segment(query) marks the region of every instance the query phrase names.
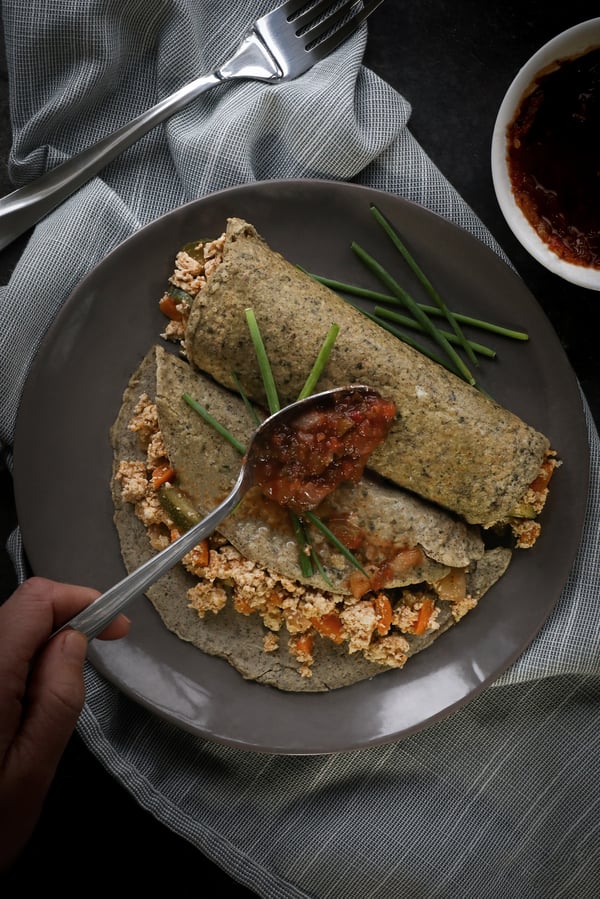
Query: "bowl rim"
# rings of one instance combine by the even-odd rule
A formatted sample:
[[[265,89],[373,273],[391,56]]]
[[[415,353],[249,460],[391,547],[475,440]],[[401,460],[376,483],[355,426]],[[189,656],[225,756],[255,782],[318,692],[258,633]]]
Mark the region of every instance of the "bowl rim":
[[[493,129],[491,145],[491,168],[493,185],[498,203],[506,221],[517,239],[530,254],[547,269],[571,283],[589,289],[600,290],[600,270],[568,262],[557,255],[550,249],[527,219],[515,200],[508,172],[506,148],[506,129],[521,101],[540,73],[559,61],[585,52],[600,46],[600,16],[577,24],[553,37],[536,51],[519,70],[508,87],[498,111]]]

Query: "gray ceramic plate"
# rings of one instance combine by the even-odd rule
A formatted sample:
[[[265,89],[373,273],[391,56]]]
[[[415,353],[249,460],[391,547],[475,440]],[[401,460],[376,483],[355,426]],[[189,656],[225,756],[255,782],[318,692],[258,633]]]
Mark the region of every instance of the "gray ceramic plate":
[[[496,255],[472,236],[415,204],[361,187],[325,182],[265,182],[218,193],[180,208],[141,230],[113,251],[76,289],[47,335],[28,379],[17,424],[15,478],[17,510],[31,567],[36,574],[106,589],[124,575],[112,514],[109,480],[111,468],[109,432],[130,374],[165,325],[157,307],[177,249],[197,237],[222,233],[227,216],[240,216],[253,223],[274,248],[311,271],[352,282],[378,287],[349,249],[355,239],[399,278],[418,298],[427,301],[391,244],[387,244],[368,207],[372,201],[392,220],[450,308],[528,331],[528,344],[477,336],[497,349],[498,359],[481,363],[481,383],[499,401],[547,434],[565,462],[554,479],[551,499],[543,517],[543,536],[533,550],[518,552],[507,574],[463,621],[399,671],[386,672],[367,682],[327,694],[289,694],[243,680],[226,662],[205,655],[167,632],[147,600],[139,598],[128,611],[133,621],[130,637],[115,643],[93,642],[88,655],[103,675],[134,700],[177,725],[200,736],[248,750],[293,754],[325,753],[357,749],[402,738],[451,713],[478,694],[523,652],[546,620],[562,591],[579,543],[587,495],[588,443],[578,385],[558,340],[541,309],[520,280]]]

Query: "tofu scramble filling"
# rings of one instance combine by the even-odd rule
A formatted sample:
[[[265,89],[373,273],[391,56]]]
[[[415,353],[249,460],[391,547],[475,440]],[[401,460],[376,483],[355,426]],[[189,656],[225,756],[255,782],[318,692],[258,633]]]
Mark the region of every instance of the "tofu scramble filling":
[[[286,638],[291,655],[297,660],[299,675],[310,678],[315,640],[326,639],[345,647],[348,653],[361,653],[368,660],[387,668],[402,668],[411,653],[410,639],[428,634],[440,629],[440,620],[450,616],[456,622],[478,603],[467,591],[467,569],[453,569],[439,581],[430,585],[422,583],[395,589],[370,589],[370,583],[360,583],[347,595],[334,594],[299,583],[246,559],[218,532],[195,547],[181,562],[187,571],[197,578],[197,583],[187,592],[187,604],[202,618],[208,614],[217,614],[230,602],[241,615],[259,615],[265,628],[263,652],[276,652],[282,640]],[[137,436],[145,452],[145,460],[120,460],[116,475],[124,501],[131,504],[137,517],[144,524],[150,545],[157,552],[181,535],[181,531],[160,499],[161,488],[176,482],[176,474],[169,461],[159,427],[156,405],[147,394],[141,394],[129,427]]]

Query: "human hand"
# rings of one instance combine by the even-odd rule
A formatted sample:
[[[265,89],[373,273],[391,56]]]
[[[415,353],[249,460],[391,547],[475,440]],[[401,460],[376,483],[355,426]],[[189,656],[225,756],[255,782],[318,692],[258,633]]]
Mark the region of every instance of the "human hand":
[[[79,632],[67,629],[48,641],[52,632],[100,595],[92,589],[34,577],[24,582],[0,608],[0,870],[5,870],[14,862],[30,838],[41,812],[44,801],[62,755],[71,736],[84,703],[83,664],[87,649],[87,638]],[[125,635],[129,628],[128,619],[120,615],[99,635],[103,639],[116,639]]]

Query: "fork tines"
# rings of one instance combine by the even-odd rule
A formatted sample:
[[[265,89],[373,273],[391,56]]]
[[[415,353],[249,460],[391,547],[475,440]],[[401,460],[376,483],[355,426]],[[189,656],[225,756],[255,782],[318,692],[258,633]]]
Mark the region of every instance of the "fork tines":
[[[314,52],[316,48],[323,56],[327,55],[353,33],[362,23],[384,0],[348,0],[333,2],[329,0],[318,0],[318,2],[306,3],[306,0],[290,0],[285,6],[288,19],[294,26],[297,35],[303,38],[306,49]]]

